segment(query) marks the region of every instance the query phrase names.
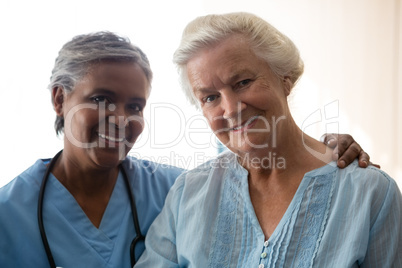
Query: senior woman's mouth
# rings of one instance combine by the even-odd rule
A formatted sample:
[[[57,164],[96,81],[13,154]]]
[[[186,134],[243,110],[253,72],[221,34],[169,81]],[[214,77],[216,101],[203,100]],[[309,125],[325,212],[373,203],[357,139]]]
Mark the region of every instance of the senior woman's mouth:
[[[244,131],[254,126],[257,121],[257,119],[260,117],[258,116],[253,116],[241,124],[230,129],[234,132],[239,132]]]

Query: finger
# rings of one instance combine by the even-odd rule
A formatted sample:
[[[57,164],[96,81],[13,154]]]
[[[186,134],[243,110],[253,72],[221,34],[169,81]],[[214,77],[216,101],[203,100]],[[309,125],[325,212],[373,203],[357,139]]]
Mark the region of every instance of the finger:
[[[358,162],[360,167],[365,168],[369,165],[370,161],[369,162],[370,158],[370,157],[367,153],[362,150],[361,150],[359,154],[359,158]]]
[[[381,166],[379,164],[375,164],[371,162],[370,161],[370,165],[371,165],[379,169],[381,169]]]
[[[325,133],[320,137],[320,141],[322,142],[330,148],[333,149],[337,146],[338,142],[338,134],[330,133]],[[336,159],[332,158],[334,159],[332,160],[337,160],[337,157]]]
[[[359,152],[356,153],[356,155],[354,155],[354,159],[355,158],[358,156],[361,149],[360,147],[355,141],[351,135],[345,134],[340,134],[338,137],[338,153],[340,157],[342,156],[353,143],[356,143],[359,148],[360,148]]]
[[[332,159],[333,161],[337,161],[339,158],[338,147],[335,147],[333,150],[332,155]]]
[[[327,144],[331,142],[332,141],[337,141],[338,139],[338,134],[332,133],[327,133],[323,134],[320,138],[320,141],[323,142],[323,143],[329,145]]]
[[[336,139],[331,139],[327,141],[326,144],[329,148],[334,149],[336,146],[337,148],[338,142],[338,140]]]
[[[349,146],[343,154],[340,154],[339,152],[340,157],[337,163],[338,165],[338,167],[343,168],[345,167],[354,161],[360,154],[360,153],[362,150],[360,146],[360,145],[355,142]],[[340,148],[337,149],[340,150]]]
[[[319,142],[326,143],[327,134],[328,135],[330,135],[326,133],[322,135],[319,140],[321,141]]]

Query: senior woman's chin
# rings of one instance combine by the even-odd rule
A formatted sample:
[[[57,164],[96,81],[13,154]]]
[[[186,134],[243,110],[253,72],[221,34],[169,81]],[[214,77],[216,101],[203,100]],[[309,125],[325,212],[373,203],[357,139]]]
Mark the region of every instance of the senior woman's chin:
[[[257,154],[265,155],[269,152],[271,147],[269,137],[266,135],[261,135],[257,133],[251,133],[247,135],[231,136],[228,141],[224,143],[232,152],[239,153]]]

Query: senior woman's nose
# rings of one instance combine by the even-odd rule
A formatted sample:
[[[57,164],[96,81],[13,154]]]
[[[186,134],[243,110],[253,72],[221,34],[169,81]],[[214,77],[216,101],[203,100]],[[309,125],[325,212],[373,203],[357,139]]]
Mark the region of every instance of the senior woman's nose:
[[[223,111],[223,118],[226,119],[234,118],[235,117],[239,114],[246,108],[246,103],[242,102],[240,98],[238,98],[237,94],[233,92],[228,92],[230,93],[222,94],[221,97],[221,104]]]

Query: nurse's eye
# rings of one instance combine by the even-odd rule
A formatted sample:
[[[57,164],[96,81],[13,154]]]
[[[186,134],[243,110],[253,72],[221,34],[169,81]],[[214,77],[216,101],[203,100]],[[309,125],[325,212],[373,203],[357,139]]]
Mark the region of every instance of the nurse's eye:
[[[91,100],[97,103],[101,103],[106,102],[108,101],[107,97],[103,96],[94,96],[96,97],[92,97]]]
[[[142,112],[143,110],[143,106],[138,104],[131,104],[130,107],[131,110],[135,112]]]

